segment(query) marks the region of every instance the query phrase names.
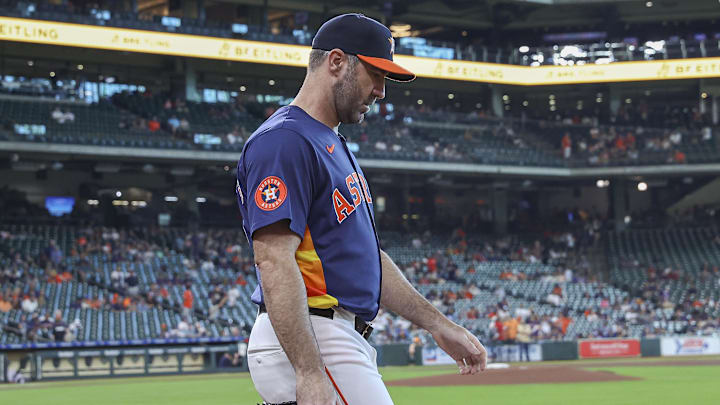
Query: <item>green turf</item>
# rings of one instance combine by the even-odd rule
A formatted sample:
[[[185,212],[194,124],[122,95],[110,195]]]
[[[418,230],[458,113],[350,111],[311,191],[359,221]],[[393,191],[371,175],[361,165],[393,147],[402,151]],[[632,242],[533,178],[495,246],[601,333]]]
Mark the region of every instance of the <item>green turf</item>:
[[[639,381],[603,382],[590,383],[433,387],[389,387],[390,393],[397,405],[508,404],[649,404],[653,405],[678,404],[715,404],[720,396],[720,366],[649,366],[647,361],[637,360],[638,366],[606,366],[589,368],[593,370],[608,370],[617,374],[643,378]],[[0,404],[47,405],[99,405],[142,404],[165,405],[191,404],[212,405],[231,404],[236,405],[255,404],[259,399],[247,374],[212,374],[208,375],[82,380],[34,383],[23,386],[0,385]],[[381,370],[385,381],[457,372],[452,367],[388,367]],[[588,367],[592,367],[592,362],[584,362]]]

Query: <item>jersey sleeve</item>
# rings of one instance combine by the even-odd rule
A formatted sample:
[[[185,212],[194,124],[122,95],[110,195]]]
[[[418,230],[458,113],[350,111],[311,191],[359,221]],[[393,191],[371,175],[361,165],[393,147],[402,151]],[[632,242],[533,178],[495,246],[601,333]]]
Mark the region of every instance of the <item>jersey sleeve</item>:
[[[311,205],[317,168],[314,150],[308,141],[296,132],[284,129],[276,129],[257,137],[245,151],[244,162],[246,178],[247,200],[247,220],[250,239],[256,230],[282,220],[290,219],[290,230],[303,238]]]

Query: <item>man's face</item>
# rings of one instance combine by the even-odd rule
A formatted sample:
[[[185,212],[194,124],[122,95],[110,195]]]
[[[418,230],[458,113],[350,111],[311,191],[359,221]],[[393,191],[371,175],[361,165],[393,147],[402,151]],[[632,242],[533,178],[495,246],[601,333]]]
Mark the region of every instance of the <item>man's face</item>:
[[[363,62],[358,60],[353,64],[349,62],[341,80],[334,85],[334,92],[335,104],[339,119],[341,123],[350,124],[356,124],[362,122],[366,113],[378,98],[382,99],[385,95],[384,81],[386,73]]]

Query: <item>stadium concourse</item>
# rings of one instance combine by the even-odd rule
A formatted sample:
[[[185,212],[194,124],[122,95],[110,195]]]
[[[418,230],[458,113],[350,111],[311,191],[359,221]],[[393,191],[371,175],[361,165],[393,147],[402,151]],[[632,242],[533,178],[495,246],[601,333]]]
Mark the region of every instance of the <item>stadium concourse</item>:
[[[720,157],[709,113],[701,114],[693,106],[655,106],[655,110],[643,102],[635,108],[624,107],[605,122],[598,116],[571,113],[567,116],[552,114],[539,121],[520,117],[497,118],[485,110],[462,113],[443,108],[395,105],[390,112],[383,104],[358,127],[350,126],[340,128],[361,158],[555,167],[582,167],[701,163],[717,161]],[[228,103],[187,102],[163,93],[156,95],[150,90],[118,93],[89,105],[68,92],[41,88],[31,97],[20,89],[6,90],[11,86],[4,86],[6,96],[0,93],[1,139],[11,141],[125,147],[161,148],[187,150],[240,151],[249,134],[278,108],[278,103],[259,103],[255,95],[245,94]],[[38,102],[38,96],[52,98]],[[56,98],[66,99],[61,103],[53,102]]]

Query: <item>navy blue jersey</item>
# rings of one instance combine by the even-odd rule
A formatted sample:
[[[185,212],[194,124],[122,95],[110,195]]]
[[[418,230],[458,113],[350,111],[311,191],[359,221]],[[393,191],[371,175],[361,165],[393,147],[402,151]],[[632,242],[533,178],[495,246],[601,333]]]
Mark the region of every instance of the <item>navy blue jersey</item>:
[[[287,106],[281,108],[259,127],[247,141],[237,167],[237,195],[245,233],[252,250],[252,235],[258,229],[281,220],[290,220],[290,230],[300,236],[302,240],[295,257],[304,280],[310,307],[318,308],[343,307],[369,322],[375,317],[379,307],[381,276],[380,247],[375,230],[371,195],[365,178],[355,158],[345,145],[344,140],[328,127],[310,116],[297,106]],[[260,284],[251,297],[257,305],[264,301]]]

